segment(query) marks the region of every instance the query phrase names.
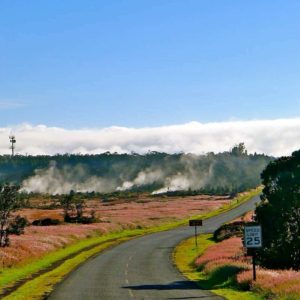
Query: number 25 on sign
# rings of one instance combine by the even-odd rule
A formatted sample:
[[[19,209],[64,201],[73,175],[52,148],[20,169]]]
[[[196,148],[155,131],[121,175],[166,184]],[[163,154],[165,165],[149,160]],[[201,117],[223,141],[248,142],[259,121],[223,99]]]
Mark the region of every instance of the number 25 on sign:
[[[255,262],[256,256],[256,249],[262,247],[262,237],[261,226],[256,224],[251,224],[253,225],[248,225],[244,227],[244,246],[249,250],[251,250],[253,267],[253,279],[255,282],[256,278],[256,260]]]
[[[258,248],[262,247],[262,243],[261,226],[259,225],[251,225],[249,226],[245,226],[244,231],[244,239],[245,247],[248,248]]]

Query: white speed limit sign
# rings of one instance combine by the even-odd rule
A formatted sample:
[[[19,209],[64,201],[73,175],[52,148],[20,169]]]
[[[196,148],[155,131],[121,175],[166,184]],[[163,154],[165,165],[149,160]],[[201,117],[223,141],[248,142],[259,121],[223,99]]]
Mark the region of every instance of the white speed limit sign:
[[[261,226],[259,225],[249,225],[244,227],[244,244],[246,248],[257,248],[262,247],[262,241]]]

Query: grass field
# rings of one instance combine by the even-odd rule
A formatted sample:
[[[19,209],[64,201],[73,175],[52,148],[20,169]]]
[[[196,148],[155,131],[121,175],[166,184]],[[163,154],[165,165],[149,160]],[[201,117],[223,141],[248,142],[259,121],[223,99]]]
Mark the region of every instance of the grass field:
[[[200,195],[184,197],[153,197],[143,194],[133,199],[118,199],[114,201],[104,202],[98,198],[86,200],[86,207],[85,209],[87,216],[91,210],[95,211],[98,221],[92,224],[75,224],[65,223],[55,226],[29,226],[25,228],[25,234],[11,236],[11,243],[10,247],[0,248],[0,268],[13,267],[23,265],[38,259],[51,252],[54,252],[69,245],[90,237],[96,237],[111,233],[128,229],[145,228],[153,227],[168,223],[175,222],[193,215],[204,214],[214,211],[231,201],[228,196],[214,196]],[[38,219],[49,217],[63,221],[63,212],[61,208],[48,209],[40,208],[36,199],[34,208],[20,210],[16,213],[25,216],[31,222]],[[52,200],[48,200],[49,204]]]

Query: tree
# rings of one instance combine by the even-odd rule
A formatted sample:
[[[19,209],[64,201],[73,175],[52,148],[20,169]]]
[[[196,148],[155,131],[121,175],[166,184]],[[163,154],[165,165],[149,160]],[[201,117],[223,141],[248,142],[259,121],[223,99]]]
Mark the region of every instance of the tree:
[[[9,237],[11,226],[10,226],[13,221],[11,219],[11,213],[17,209],[21,206],[21,200],[19,196],[18,198],[18,193],[19,187],[14,185],[4,184],[5,185],[0,185],[0,247],[4,247],[9,245]]]
[[[247,151],[244,143],[240,143],[236,145],[232,148],[231,153],[236,156],[238,156],[247,155]]]
[[[80,222],[83,217],[83,215],[85,207],[85,201],[77,195],[76,194],[72,189],[69,193],[69,194],[65,195],[60,198],[60,204],[64,211],[64,221],[67,222]]]
[[[70,220],[70,211],[74,210],[73,209],[73,208],[75,193],[72,189],[69,194],[65,195],[60,198],[60,202],[62,209],[63,207],[64,215],[64,221],[69,222]]]
[[[262,174],[262,179],[265,186],[261,197],[262,201],[256,209],[256,221],[262,225],[263,243],[263,247],[259,253],[259,258],[262,265],[271,268],[278,268],[300,270],[300,151],[296,151],[289,157],[283,157],[274,161],[269,164]]]
[[[85,207],[85,203],[83,199],[76,199],[74,204],[75,204],[76,213],[76,217],[79,221],[82,218],[84,209]]]

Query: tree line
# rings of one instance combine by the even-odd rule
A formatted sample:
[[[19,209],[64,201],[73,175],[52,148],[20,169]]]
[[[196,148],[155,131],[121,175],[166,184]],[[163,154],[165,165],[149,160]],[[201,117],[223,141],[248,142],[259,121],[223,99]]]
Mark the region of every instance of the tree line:
[[[183,190],[198,191],[204,193],[224,194],[225,193],[235,193],[255,187],[260,184],[260,173],[273,158],[263,154],[248,154],[244,144],[240,143],[228,151],[216,154],[211,152],[203,155],[187,154],[181,153],[171,154],[156,152],[150,152],[143,155],[134,153],[128,154],[109,153],[109,152],[93,155],[69,154],[49,156],[44,155],[36,156],[27,156],[17,155],[12,158],[9,156],[0,156],[0,183],[10,183],[21,185],[24,180],[35,175],[37,171],[46,169],[54,162],[57,169],[62,170],[67,167],[69,168],[81,166],[84,171],[83,177],[95,177],[104,179],[110,182],[114,182],[115,187],[121,186],[125,182],[132,182],[130,189],[133,191],[146,191],[151,192],[168,185],[174,177],[183,178],[189,183]],[[161,175],[144,182],[135,180],[141,172],[150,173],[148,172],[159,171]],[[80,182],[85,178],[80,177]],[[179,185],[178,190],[182,189]],[[198,183],[202,180],[202,184]]]

